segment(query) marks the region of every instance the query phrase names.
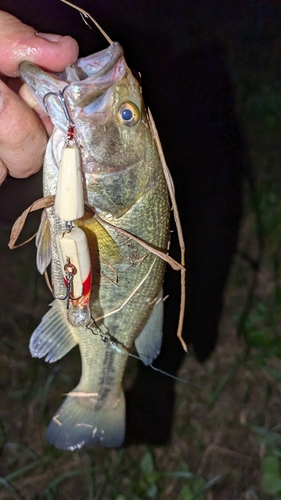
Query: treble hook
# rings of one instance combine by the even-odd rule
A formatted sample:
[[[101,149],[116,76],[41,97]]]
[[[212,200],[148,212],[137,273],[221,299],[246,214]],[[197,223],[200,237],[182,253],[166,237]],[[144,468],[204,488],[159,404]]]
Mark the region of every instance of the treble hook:
[[[65,97],[64,98],[64,93],[66,89],[67,89],[69,85],[68,85],[61,91],[55,92],[53,91],[49,92],[43,96],[43,105],[47,114],[49,115],[47,104],[47,99],[51,96],[55,96],[60,102],[62,106],[66,119],[68,123],[68,127],[73,127],[75,126],[73,121],[70,115]]]
[[[77,272],[77,271],[76,267],[72,264],[71,265],[70,260],[68,257],[65,265],[64,268],[65,275],[65,279],[67,283],[66,288],[66,293],[64,297],[60,297],[56,295],[54,291],[54,286],[53,289],[53,295],[55,299],[63,301],[63,300],[67,300],[67,309],[69,309],[70,300],[74,300],[72,301],[78,300],[83,296],[84,292],[84,285],[82,285],[82,291],[81,295],[77,297],[73,297],[71,294],[71,284],[74,276]]]

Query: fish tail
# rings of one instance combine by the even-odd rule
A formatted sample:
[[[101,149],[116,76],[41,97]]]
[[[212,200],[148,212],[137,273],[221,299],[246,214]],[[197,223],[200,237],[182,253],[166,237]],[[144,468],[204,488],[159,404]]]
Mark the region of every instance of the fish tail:
[[[89,394],[86,398],[80,391],[79,393],[77,389],[70,393],[53,418],[47,429],[47,440],[58,448],[72,451],[80,448],[85,445],[95,445],[99,444],[106,447],[118,447],[122,445],[125,433],[125,399],[123,390],[120,391],[120,395],[115,405],[110,407],[104,407],[97,408],[96,402]]]

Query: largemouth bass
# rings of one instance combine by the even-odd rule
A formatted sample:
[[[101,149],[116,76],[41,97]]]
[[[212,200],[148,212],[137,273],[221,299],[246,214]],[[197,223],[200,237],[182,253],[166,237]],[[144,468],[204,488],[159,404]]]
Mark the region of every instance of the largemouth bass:
[[[88,210],[83,218],[74,223],[86,233],[91,255],[92,283],[89,324],[77,326],[70,322],[66,300],[57,300],[64,297],[66,289],[56,239],[57,235],[65,230],[65,221],[56,216],[53,206],[44,211],[37,238],[37,267],[42,274],[51,261],[52,282],[56,299],[32,335],[30,342],[31,355],[54,363],[78,344],[81,352],[82,372],[78,386],[70,392],[47,428],[47,439],[58,448],[73,450],[82,446],[99,444],[109,447],[117,447],[122,444],[125,432],[125,403],[122,385],[122,379],[127,359],[134,342],[139,355],[145,364],[150,364],[160,351],[163,314],[162,287],[165,265],[162,259],[117,230],[120,228],[136,236],[141,240],[166,253],[169,235],[169,205],[166,184],[157,150],[151,132],[139,84],[126,64],[121,46],[114,42],[108,49],[82,59],[58,75],[51,75],[27,61],[21,64],[20,73],[40,105],[43,106],[44,96],[50,92],[59,93],[64,89],[64,95],[75,129],[75,139],[81,153],[84,188],[84,197],[87,203],[100,218],[99,223]],[[47,147],[43,172],[44,196],[55,195],[60,158],[68,128],[64,110],[55,97],[48,100],[48,111],[55,127]]]

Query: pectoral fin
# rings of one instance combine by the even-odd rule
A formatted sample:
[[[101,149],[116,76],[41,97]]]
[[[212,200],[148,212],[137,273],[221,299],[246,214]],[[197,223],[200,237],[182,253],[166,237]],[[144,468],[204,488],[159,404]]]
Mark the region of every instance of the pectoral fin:
[[[29,346],[32,357],[36,357],[41,358],[46,356],[45,361],[51,363],[56,361],[65,355],[79,342],[74,328],[69,323],[61,310],[60,306],[54,301],[50,310],[44,316],[38,327],[36,328],[31,337]]]
[[[164,310],[162,297],[164,296],[162,290],[150,316],[144,328],[140,334],[135,341],[135,346],[140,357],[145,365],[150,365],[157,356],[159,355],[161,347],[162,339],[163,313]]]
[[[97,244],[100,257],[101,261],[108,261],[112,264],[122,262],[121,253],[117,244],[103,226],[94,218],[90,217],[75,221],[75,225],[82,228],[85,232],[87,236],[90,240],[94,238],[97,240]]]

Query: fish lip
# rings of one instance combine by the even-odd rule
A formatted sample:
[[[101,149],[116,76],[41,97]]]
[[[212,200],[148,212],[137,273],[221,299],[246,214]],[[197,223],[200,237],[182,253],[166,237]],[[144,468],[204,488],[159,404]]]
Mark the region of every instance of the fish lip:
[[[119,59],[124,55],[122,47],[118,42],[113,42],[109,47],[87,57],[78,59],[74,64],[68,67],[67,66],[63,72],[51,72],[40,69],[33,63],[29,61],[23,61],[18,65],[20,75],[29,86],[33,87],[33,91],[37,86],[37,81],[47,81],[50,87],[50,90],[55,92],[64,90],[65,86],[70,87],[73,85],[85,84],[87,81],[92,82],[99,79],[111,70],[117,65]],[[105,62],[97,72],[95,69],[95,65],[99,65],[103,59]]]
[[[100,78],[114,67],[118,61],[123,55],[123,50],[121,46],[118,42],[113,42],[108,48],[86,57],[78,59],[71,67],[75,69],[79,78],[77,82],[81,81],[85,82],[85,80],[89,79],[94,80]],[[104,59],[106,61],[102,66],[101,63]],[[97,71],[96,66],[101,66]],[[70,82],[74,84],[74,81]]]
[[[63,91],[68,82],[60,79],[57,74],[42,70],[38,66],[33,63],[29,61],[23,61],[19,64],[18,69],[21,77],[33,91],[36,94],[35,90],[37,87],[37,83],[39,79],[43,82],[46,81],[50,87],[50,91],[58,92],[58,90]],[[38,78],[38,69],[40,73]]]
[[[79,59],[75,64],[65,69],[65,75],[59,75],[65,79],[67,87],[65,90],[65,95],[74,114],[73,118],[77,118],[77,110],[85,107],[107,91],[117,82],[121,80],[126,73],[127,69],[122,48],[118,42],[115,42],[106,49],[97,53],[84,58]]]

